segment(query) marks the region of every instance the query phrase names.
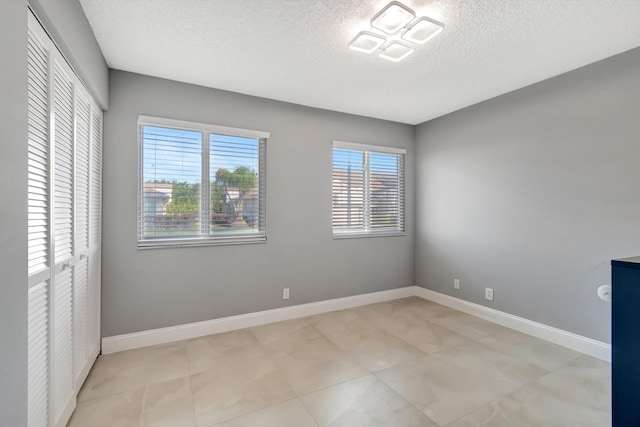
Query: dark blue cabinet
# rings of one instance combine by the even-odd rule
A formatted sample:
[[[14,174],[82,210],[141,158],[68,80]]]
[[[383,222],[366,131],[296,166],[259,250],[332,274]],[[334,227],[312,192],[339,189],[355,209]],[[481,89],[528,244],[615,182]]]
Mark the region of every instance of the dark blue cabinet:
[[[630,427],[640,426],[640,257],[612,260],[612,399],[613,427]]]

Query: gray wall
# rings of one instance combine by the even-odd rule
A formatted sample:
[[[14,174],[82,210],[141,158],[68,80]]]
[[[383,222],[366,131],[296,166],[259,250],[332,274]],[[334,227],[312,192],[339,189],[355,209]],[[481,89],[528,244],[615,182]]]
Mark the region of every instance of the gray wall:
[[[27,246],[26,242],[27,230],[26,202],[27,160],[26,74],[27,70],[27,9],[26,0],[4,0],[0,14],[0,54],[2,58],[2,72],[0,80],[0,144],[2,151],[0,158],[0,200],[4,201],[0,214],[0,307],[0,426],[27,426]]]
[[[88,21],[78,0],[29,0],[29,3],[34,11],[76,72],[93,95],[100,106],[105,110],[108,105],[108,68]]]
[[[110,110],[105,116],[104,140],[103,255],[103,337],[299,304],[413,285],[413,146],[414,130],[412,126],[310,108],[118,71],[110,71]],[[272,132],[267,149],[267,224],[268,242],[264,244],[147,250],[136,250],[137,118],[141,114]],[[407,236],[333,240],[331,234],[331,147],[334,139],[407,148]],[[283,287],[291,287],[291,300],[281,299]]]
[[[640,48],[625,53],[420,125],[416,131],[416,280],[418,285],[606,342],[610,339],[610,305],[596,298],[596,287],[610,283],[610,259],[640,254]],[[492,303],[484,300],[484,287],[494,287],[496,300]],[[453,278],[461,279],[461,291],[453,290]]]

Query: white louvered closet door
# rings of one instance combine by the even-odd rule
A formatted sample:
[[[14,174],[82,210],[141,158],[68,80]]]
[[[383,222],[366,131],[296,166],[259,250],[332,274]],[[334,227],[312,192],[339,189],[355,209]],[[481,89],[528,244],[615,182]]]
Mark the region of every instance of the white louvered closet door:
[[[76,405],[76,396],[100,350],[100,259],[102,112],[33,15],[29,12],[28,59],[28,271],[29,278],[28,299],[28,377],[29,427],[65,427]]]
[[[91,113],[91,124],[89,190],[89,275],[88,299],[87,340],[88,357],[90,361],[94,361],[100,351],[101,285],[101,239],[102,185],[102,130],[103,114],[100,108],[94,102]]]
[[[89,189],[91,118],[91,105],[89,96],[81,86],[76,86],[75,105],[75,190],[74,221],[75,230],[74,239],[74,255],[73,302],[74,311],[73,315],[74,363],[74,379],[77,389],[81,386],[88,369],[87,329],[88,325],[88,290],[89,270],[88,266],[89,244]]]
[[[52,55],[53,59],[52,126],[52,138],[54,157],[53,190],[54,210],[53,214],[54,248],[53,324],[54,344],[53,364],[54,382],[53,404],[56,423],[72,412],[75,402],[75,387],[73,363],[73,306],[74,248],[73,244],[74,232],[74,75],[60,54],[53,49]]]
[[[48,67],[49,59],[46,34],[38,27],[30,25],[28,37],[28,199],[28,263],[29,285],[28,308],[28,427],[48,426],[50,422],[49,412],[50,309],[51,278],[50,261],[50,173],[48,89]]]

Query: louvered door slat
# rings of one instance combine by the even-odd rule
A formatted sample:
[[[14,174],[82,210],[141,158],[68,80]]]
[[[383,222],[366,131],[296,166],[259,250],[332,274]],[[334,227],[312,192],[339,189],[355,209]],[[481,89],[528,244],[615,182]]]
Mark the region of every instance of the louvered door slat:
[[[90,172],[91,182],[90,186],[91,198],[90,238],[92,243],[91,246],[94,247],[98,246],[101,239],[101,212],[102,208],[101,189],[102,163],[102,112],[95,108],[92,112],[92,128]]]
[[[73,393],[73,366],[72,311],[72,278],[71,269],[65,269],[55,276],[55,288],[53,305],[54,327],[54,362],[53,366],[54,374],[54,391],[53,395],[56,420],[60,417]]]
[[[74,312],[73,322],[74,358],[74,380],[78,380],[87,361],[87,296],[88,274],[88,259],[84,257],[76,263],[74,267],[73,308]]]
[[[28,241],[30,250],[28,256],[28,274],[32,274],[48,267],[49,242],[45,232],[44,240],[42,234],[34,233],[36,227],[40,232],[42,226],[46,227],[48,223],[49,205],[48,207],[49,159],[48,136],[48,111],[47,72],[48,54],[45,47],[35,34],[30,32],[28,39],[28,167]]]
[[[73,214],[73,200],[72,196],[73,188],[73,83],[72,78],[61,63],[56,59],[54,67],[53,90],[53,115],[54,119],[53,126],[53,139],[55,156],[54,181],[54,198],[55,204],[54,229],[55,255],[56,263],[72,256]]]
[[[76,201],[75,210],[75,226],[76,234],[75,238],[76,250],[82,251],[88,249],[89,219],[89,172],[90,134],[90,122],[91,106],[80,90],[76,95],[76,112],[75,116],[76,126],[76,142],[75,146],[76,150],[75,175],[76,179],[75,184],[75,197]]]
[[[33,427],[46,426],[48,422],[49,358],[49,341],[48,282],[44,282],[30,288],[29,292],[28,307],[28,400],[29,407],[28,424]]]

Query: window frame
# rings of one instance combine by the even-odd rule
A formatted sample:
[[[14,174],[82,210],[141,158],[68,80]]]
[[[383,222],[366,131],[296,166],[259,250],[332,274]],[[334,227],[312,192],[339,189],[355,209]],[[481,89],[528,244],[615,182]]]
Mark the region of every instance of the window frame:
[[[367,238],[372,237],[401,236],[406,236],[406,227],[405,220],[406,216],[405,207],[406,156],[407,150],[403,148],[367,144],[335,140],[334,139],[332,147],[332,160],[331,169],[332,183],[331,187],[332,201],[332,235],[333,239]],[[369,159],[371,153],[388,154],[397,155],[399,160],[398,167],[398,228],[384,228],[378,230],[366,227],[371,221],[371,211],[368,212],[368,218],[363,211],[364,219],[364,229],[354,230],[337,229],[333,225],[334,205],[333,207],[334,187],[334,151],[336,148],[363,152],[364,157],[363,166],[363,184],[366,188],[364,190],[365,206],[370,205],[371,194],[372,190],[371,183],[371,165]]]
[[[266,152],[267,142],[270,138],[270,132],[224,126],[149,116],[139,115],[137,123],[138,140],[137,181],[137,215],[136,219],[137,231],[137,249],[144,249],[188,247],[265,243],[267,239],[266,220]],[[197,237],[161,238],[143,239],[144,197],[144,155],[143,126],[151,126],[179,130],[200,132],[202,137],[201,183],[201,190],[200,201],[208,205],[210,201],[210,134],[244,138],[257,139],[259,144],[258,151],[258,190],[260,203],[259,212],[258,233],[235,236],[214,236],[210,234],[200,233]],[[204,215],[202,208],[199,215]]]

